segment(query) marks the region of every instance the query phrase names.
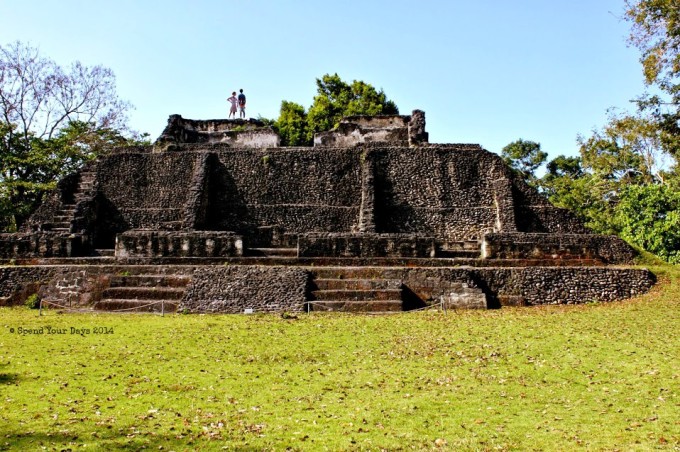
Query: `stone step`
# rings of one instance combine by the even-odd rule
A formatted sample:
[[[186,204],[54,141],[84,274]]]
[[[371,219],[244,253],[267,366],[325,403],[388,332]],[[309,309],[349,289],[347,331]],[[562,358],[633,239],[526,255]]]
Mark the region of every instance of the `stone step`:
[[[481,242],[474,240],[468,240],[466,241],[449,241],[442,243],[438,246],[438,250],[445,251],[454,251],[477,250],[481,250]]]
[[[191,280],[191,276],[181,275],[118,275],[110,277],[109,288],[118,287],[166,287],[185,288]]]
[[[528,306],[528,304],[525,297],[521,295],[498,295],[497,297],[499,302],[501,306]]]
[[[400,300],[402,291],[399,289],[386,289],[364,290],[349,290],[336,289],[332,290],[316,290],[311,292],[315,300],[330,300],[337,301],[335,300],[355,301]]]
[[[94,305],[94,310],[131,312],[176,312],[179,301],[157,300],[153,299],[149,300],[141,299],[102,299]]]
[[[330,279],[318,278],[312,281],[318,290],[333,290],[337,289],[352,290],[392,289],[400,289],[402,284],[402,280],[392,279]]]
[[[70,231],[70,227],[52,227],[51,232],[64,233],[69,233]]]
[[[317,279],[399,279],[403,272],[397,268],[381,267],[359,266],[329,266],[327,267],[319,267],[311,269],[312,272]]]
[[[184,224],[184,222],[180,220],[176,221],[168,221],[161,223],[160,228],[158,229],[163,230],[176,231],[181,230]]]
[[[64,221],[62,222],[55,222],[51,223],[54,230],[54,228],[70,229],[70,221],[66,222]]]
[[[111,257],[115,256],[115,250],[113,249],[95,249],[94,251],[94,255],[97,256],[107,257]]]
[[[148,300],[181,300],[185,292],[185,287],[133,287],[127,286],[125,287],[110,287],[104,290],[102,296],[103,299],[125,299],[129,300],[133,299]]]
[[[254,256],[260,256],[283,257],[297,257],[298,252],[297,248],[284,248],[274,247],[272,248],[248,248],[246,251],[247,255]]]
[[[480,256],[481,250],[477,249],[478,250],[436,250],[436,257],[443,258],[476,258]]]
[[[399,312],[403,310],[403,304],[401,300],[360,301],[350,300],[325,300],[321,301],[313,301],[309,303],[309,307],[310,311],[344,312],[371,313],[394,312]]]

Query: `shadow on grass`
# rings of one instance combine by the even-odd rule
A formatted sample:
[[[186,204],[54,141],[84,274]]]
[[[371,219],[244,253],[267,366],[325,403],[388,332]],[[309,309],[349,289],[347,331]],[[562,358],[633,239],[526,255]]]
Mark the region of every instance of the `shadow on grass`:
[[[19,376],[18,374],[10,373],[0,373],[0,384],[16,384],[19,380]]]
[[[0,364],[0,385],[5,384],[15,384],[19,381],[20,377],[19,374],[13,373],[8,373],[2,372],[2,367],[6,367],[8,365],[6,364]]]
[[[51,450],[73,450],[84,447],[93,447],[97,450],[173,450],[212,449],[213,447],[219,449],[223,446],[229,446],[229,438],[216,438],[212,439],[204,438],[197,440],[185,437],[180,439],[174,436],[148,434],[132,435],[127,435],[123,433],[118,435],[106,434],[99,434],[95,436],[91,434],[67,433],[63,432],[47,433],[30,431],[30,427],[26,427],[27,432],[5,431],[0,427],[2,438],[0,442],[0,451],[9,450],[40,450],[44,448]]]

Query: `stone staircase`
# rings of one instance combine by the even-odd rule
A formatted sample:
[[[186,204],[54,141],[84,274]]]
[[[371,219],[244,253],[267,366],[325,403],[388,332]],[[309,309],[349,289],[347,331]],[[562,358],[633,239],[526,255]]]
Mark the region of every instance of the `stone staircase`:
[[[474,240],[467,240],[465,241],[449,242],[440,244],[437,246],[436,253],[436,257],[441,258],[479,258],[481,254],[481,242]]]
[[[257,248],[246,248],[246,256],[255,257],[282,258],[293,258],[297,257],[298,250],[297,247],[261,247]]]
[[[245,249],[245,256],[252,257],[281,258],[295,258],[298,256],[297,239],[297,234],[285,232],[280,226],[263,226],[258,228],[255,236],[252,241],[252,245]]]
[[[191,277],[185,275],[141,274],[139,275],[123,275],[111,276],[108,288],[103,291],[101,300],[95,304],[94,309],[108,311],[143,312],[176,312],[178,306],[183,297]]]
[[[71,221],[73,220],[77,204],[86,199],[86,198],[93,188],[95,176],[95,172],[91,171],[82,171],[80,175],[80,181],[76,190],[73,195],[73,202],[64,202],[59,210],[56,211],[53,217],[52,226],[51,230],[54,232],[71,233]]]
[[[398,279],[390,279],[374,268],[366,267],[326,267],[313,270],[314,277],[310,294],[309,309],[313,311],[330,311],[375,313],[386,312],[398,312],[403,310],[402,291],[402,282]]]

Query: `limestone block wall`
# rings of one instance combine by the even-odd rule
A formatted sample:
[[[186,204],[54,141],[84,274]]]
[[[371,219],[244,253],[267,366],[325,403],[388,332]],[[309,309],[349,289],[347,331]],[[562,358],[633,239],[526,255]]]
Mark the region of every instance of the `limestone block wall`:
[[[7,267],[0,267],[0,306],[9,306],[23,303],[27,297],[38,292],[42,284],[52,279],[58,270],[54,267],[35,266],[29,267],[5,266]]]
[[[475,145],[457,145],[449,147],[434,146],[411,148],[372,149],[370,155],[375,163],[375,227],[377,232],[392,233],[422,233],[443,238],[462,240],[481,237],[484,232],[496,228],[499,211],[494,181],[505,174],[495,174],[498,166],[497,157]],[[515,231],[514,224],[507,222],[502,226]],[[499,196],[509,196],[509,192]]]
[[[276,147],[280,145],[280,138],[274,130],[260,121],[252,119],[225,119],[195,120],[182,118],[181,115],[171,115],[168,120],[168,124],[154,145],[154,149],[158,152],[166,150],[172,145],[186,143],[220,143],[233,147],[252,147],[256,148],[267,147]]]
[[[324,152],[314,152],[307,148],[279,148],[263,150],[222,150],[216,152],[217,160],[211,170],[208,192],[209,197],[205,229],[230,230],[245,234],[250,233],[259,226],[281,226],[286,232],[303,232],[307,231],[328,232],[350,231],[357,224],[361,198],[361,170],[360,153],[353,149],[329,149]]]
[[[208,266],[172,265],[160,266],[138,265],[102,265],[98,266],[66,265],[50,266],[16,266],[0,267],[0,305],[21,304],[31,293],[38,293],[43,299],[72,306],[88,306],[99,300],[112,275],[129,274],[159,274],[192,276],[180,307],[191,312],[241,313],[246,309],[252,309],[256,312],[297,311],[304,310],[309,280],[314,275],[315,267],[233,265],[227,266]],[[375,277],[402,280],[404,288],[404,303],[407,309],[440,302],[441,297],[450,297],[458,287],[478,288],[485,292],[489,308],[499,307],[503,304],[529,305],[582,303],[592,301],[608,302],[625,299],[647,292],[655,282],[655,276],[646,269],[599,267],[393,267],[374,269]]]
[[[516,268],[475,269],[470,271],[470,277],[491,294],[491,303],[498,306],[504,299],[517,300],[515,304],[531,305],[552,304],[573,304],[594,301],[606,302],[626,299],[638,295],[646,293],[656,281],[654,274],[645,269],[598,267],[524,267]]]
[[[87,246],[84,242],[82,236],[78,234],[59,233],[47,232],[31,232],[29,233],[8,233],[0,234],[0,259],[24,258],[39,257],[63,257],[82,256],[87,250]]]
[[[303,311],[305,306],[307,281],[309,276],[308,272],[302,269],[291,267],[236,266],[210,267],[197,269],[180,305],[178,311],[209,313],[243,313],[245,309],[251,309],[256,312]]]
[[[482,244],[483,257],[494,259],[547,259],[578,258],[601,259],[604,263],[615,264],[632,263],[637,254],[626,242],[615,236],[606,236],[591,234],[560,234],[538,233],[490,233],[485,235]]]
[[[299,148],[235,149],[223,144],[184,144],[162,153],[153,153],[151,147],[115,152],[97,162],[94,195],[84,206],[78,205],[79,230],[85,230],[99,248],[113,247],[114,235],[131,229],[235,231],[248,242],[258,228],[274,226],[288,233],[341,233],[416,234],[444,241],[480,240],[487,232],[535,232],[585,234],[590,232],[569,212],[556,208],[512,173],[499,157],[475,145],[428,145],[411,147],[370,144],[349,148]]]
[[[115,254],[117,258],[143,258],[166,257],[237,257],[243,255],[243,238],[231,232],[211,231],[193,231],[189,232],[173,231],[163,231],[131,230],[117,235],[116,240]]]
[[[196,153],[188,152],[169,152],[161,154],[155,154],[148,152],[119,152],[101,160],[98,165],[96,179],[99,189],[98,195],[100,204],[96,217],[96,222],[111,221],[121,223],[122,230],[133,229],[178,229],[182,227],[194,172],[196,165],[200,160]]]
[[[322,233],[320,234],[300,234],[298,241],[298,257],[406,257],[427,258],[434,257],[436,248],[436,240],[432,237],[422,236],[414,234],[382,234],[368,233],[354,234]]]
[[[390,146],[400,145],[404,146],[424,144],[428,142],[428,135],[425,131],[425,113],[420,110],[414,110],[411,116],[399,115],[353,116],[343,118],[337,127],[330,131],[314,134],[314,147],[349,147],[366,143],[380,143]]]
[[[427,303],[437,303],[442,296],[448,296],[452,285],[462,283],[472,287],[481,288],[487,295],[489,308],[499,307],[503,304],[533,305],[554,304],[572,304],[593,301],[607,302],[626,299],[638,295],[646,293],[656,281],[654,274],[645,269],[627,269],[603,267],[519,267],[455,268],[423,268],[391,269],[386,272],[389,277],[401,279],[408,291]]]

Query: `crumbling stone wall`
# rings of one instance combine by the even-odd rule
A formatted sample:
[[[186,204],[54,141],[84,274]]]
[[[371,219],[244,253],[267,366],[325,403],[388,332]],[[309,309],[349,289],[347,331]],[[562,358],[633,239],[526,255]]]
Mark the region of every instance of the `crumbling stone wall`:
[[[526,232],[592,234],[574,214],[566,209],[555,207],[543,196],[515,175],[511,175],[513,205],[515,212],[517,231]]]
[[[446,268],[419,267],[387,270],[390,277],[403,280],[404,285],[419,298],[428,303],[435,303],[448,294],[452,286],[457,283],[480,288],[486,293],[490,308],[498,307],[510,300],[514,305],[572,304],[599,301],[605,302],[621,300],[646,293],[656,281],[655,275],[645,269],[630,269],[602,267],[510,267]]]
[[[41,285],[53,278],[57,270],[53,267],[36,266],[32,267],[5,266],[0,268],[0,306],[8,306],[21,304],[31,295],[39,292]]]
[[[389,234],[420,234],[444,240],[480,239],[486,232],[554,232],[587,233],[581,223],[567,212],[556,208],[512,174],[499,157],[474,145],[430,145],[412,148],[365,145],[359,147],[311,149],[307,148],[235,149],[221,145],[184,145],[162,154],[136,151],[117,152],[98,163],[97,192],[90,204],[90,224],[84,227],[90,231],[105,225],[109,235],[131,229],[175,230],[186,229],[234,231],[247,237],[261,226],[278,226],[291,233],[322,232],[359,232]]]
[[[16,233],[0,234],[0,259],[9,260],[15,258],[48,257],[63,257],[82,256],[87,250],[87,246],[84,242],[82,236],[78,234],[59,233],[47,232],[32,232],[28,233]]]
[[[309,273],[302,269],[290,267],[238,266],[200,268],[196,270],[177,311],[209,313],[243,313],[245,309],[251,309],[256,312],[304,311]]]
[[[550,259],[577,258],[598,259],[605,263],[612,264],[621,264],[632,263],[636,255],[636,251],[621,239],[615,236],[605,236],[593,234],[560,234],[538,233],[490,233],[485,235],[482,243],[483,257],[491,259]]]
[[[390,115],[380,115],[376,116],[354,116],[343,118],[336,128],[330,131],[316,133],[314,137],[314,147],[350,147],[364,143],[380,142],[396,145],[407,146],[409,142],[409,128],[410,116]]]
[[[253,147],[257,148],[268,147],[278,147],[280,143],[280,137],[271,127],[258,120],[252,119],[224,119],[198,120],[186,119],[176,114],[170,116],[166,127],[154,145],[154,149],[158,152],[166,150],[173,145],[185,143],[220,143],[232,147]]]
[[[213,231],[193,231],[187,232],[134,230],[117,235],[115,252],[116,258],[126,258],[183,257],[235,257],[243,255],[243,241],[242,237],[231,232]]]
[[[298,257],[405,257],[426,258],[435,257],[436,241],[433,237],[422,236],[414,234],[388,234],[360,233],[348,234],[318,233],[316,234],[300,234],[298,241]]]
[[[337,127],[330,131],[316,133],[314,137],[314,147],[350,147],[366,143],[379,143],[390,146],[414,146],[428,143],[428,134],[425,130],[425,113],[420,110],[414,110],[410,116],[400,115],[355,116],[346,117],[341,120]]]

